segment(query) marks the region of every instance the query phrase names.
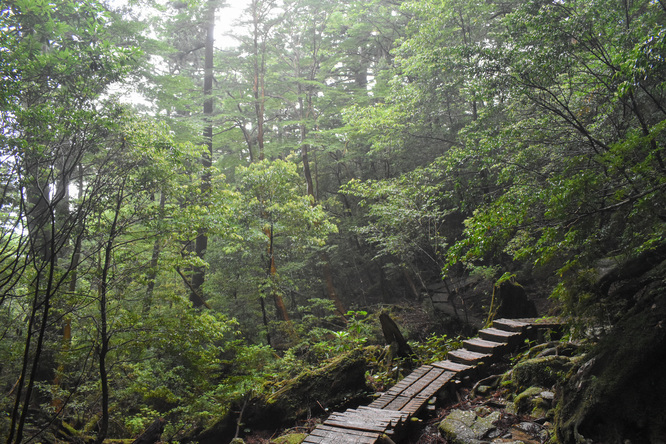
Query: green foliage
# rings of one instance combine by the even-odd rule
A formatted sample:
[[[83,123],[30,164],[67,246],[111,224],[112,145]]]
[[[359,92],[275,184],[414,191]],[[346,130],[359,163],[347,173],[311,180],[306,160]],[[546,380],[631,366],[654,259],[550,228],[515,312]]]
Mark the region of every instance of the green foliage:
[[[439,361],[445,360],[449,351],[458,349],[462,347],[462,339],[458,337],[454,338],[449,337],[446,335],[441,335],[431,334],[422,342],[417,342],[409,343],[416,356],[419,364],[428,364]]]

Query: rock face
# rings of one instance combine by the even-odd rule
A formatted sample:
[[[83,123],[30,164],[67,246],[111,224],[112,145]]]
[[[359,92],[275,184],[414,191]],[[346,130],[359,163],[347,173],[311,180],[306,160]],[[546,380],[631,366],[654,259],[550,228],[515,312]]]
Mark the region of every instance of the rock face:
[[[505,281],[500,286],[498,295],[500,303],[499,309],[495,315],[496,319],[505,318],[531,318],[537,316],[537,311],[534,302],[528,299],[527,295],[523,287],[515,283],[509,281]]]
[[[663,372],[666,367],[666,279],[662,268],[659,279],[653,279],[638,292],[635,286],[631,291],[632,307],[590,354],[590,359],[578,369],[559,393],[559,407],[556,415],[558,440],[563,444],[579,443],[591,438],[594,442],[615,443],[629,442],[636,443],[666,443],[666,404],[663,397],[666,392],[666,379]]]
[[[479,416],[478,411],[474,410],[453,410],[439,425],[440,432],[450,443],[457,444],[482,444],[487,435],[496,429],[494,423],[500,419],[501,414],[497,412],[490,413],[485,416]]]

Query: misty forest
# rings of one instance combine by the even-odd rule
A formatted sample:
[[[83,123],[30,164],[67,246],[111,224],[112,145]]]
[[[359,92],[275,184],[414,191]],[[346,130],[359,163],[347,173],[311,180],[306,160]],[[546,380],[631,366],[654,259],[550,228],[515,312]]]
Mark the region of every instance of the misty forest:
[[[402,433],[378,438],[382,443],[579,443],[666,443],[666,8],[664,0],[184,0],[0,0],[0,441],[8,443],[303,443],[307,438],[330,414],[368,405],[420,366],[441,362],[498,319],[546,320],[553,326],[483,369],[485,374],[458,378],[445,395],[434,396]],[[465,431],[453,433],[446,425],[457,420]]]

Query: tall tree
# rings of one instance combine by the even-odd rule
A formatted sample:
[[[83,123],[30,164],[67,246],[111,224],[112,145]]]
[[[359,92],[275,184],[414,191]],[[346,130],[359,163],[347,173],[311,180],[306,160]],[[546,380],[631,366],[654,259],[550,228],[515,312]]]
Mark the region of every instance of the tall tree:
[[[205,196],[209,193],[211,186],[211,170],[213,159],[213,123],[212,119],[213,109],[213,84],[214,76],[213,72],[215,20],[216,7],[214,1],[209,1],[205,24],[206,30],[203,93],[204,105],[203,103],[204,125],[203,137],[206,148],[202,156],[202,165],[204,169],[202,180],[201,193]],[[198,266],[193,269],[191,299],[194,307],[204,306],[205,300],[202,289],[205,278],[205,266]],[[208,235],[202,229],[197,235],[195,242],[195,253],[203,262],[208,243]]]

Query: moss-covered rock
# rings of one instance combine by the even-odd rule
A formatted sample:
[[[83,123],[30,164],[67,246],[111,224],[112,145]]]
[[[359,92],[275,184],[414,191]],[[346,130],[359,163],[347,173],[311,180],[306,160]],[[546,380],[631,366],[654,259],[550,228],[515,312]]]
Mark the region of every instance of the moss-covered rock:
[[[544,388],[549,388],[559,383],[564,381],[567,374],[575,365],[576,359],[564,356],[548,356],[525,360],[518,363],[506,377],[517,390],[524,390],[529,387],[538,386]]]
[[[554,414],[551,410],[553,406],[553,400],[554,396],[553,392],[544,389],[540,387],[530,387],[516,396],[513,402],[516,414],[527,414],[534,417],[541,418],[545,417],[552,418]]]
[[[439,425],[439,431],[448,441],[454,444],[481,444],[488,433],[496,428],[494,423],[499,420],[501,416],[499,412],[493,412],[485,416],[480,416],[477,411],[453,410],[447,416]]]

